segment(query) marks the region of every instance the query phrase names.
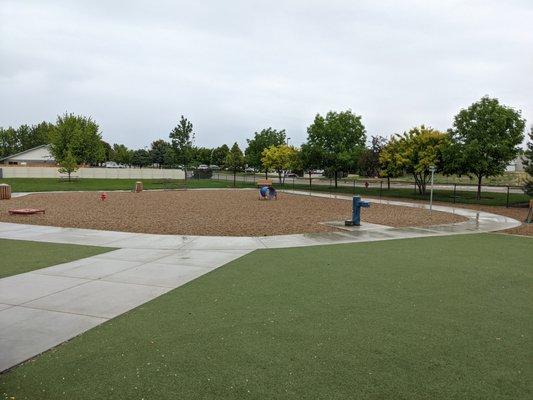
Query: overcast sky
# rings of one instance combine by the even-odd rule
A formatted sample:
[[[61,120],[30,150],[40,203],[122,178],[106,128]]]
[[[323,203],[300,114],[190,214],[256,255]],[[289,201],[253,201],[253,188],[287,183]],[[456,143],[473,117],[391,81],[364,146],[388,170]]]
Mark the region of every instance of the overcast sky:
[[[369,136],[377,134],[388,136],[422,123],[445,131],[458,111],[487,94],[522,111],[530,126],[533,122],[533,0],[431,1],[346,0],[258,1],[207,0],[201,1],[48,1],[0,0],[0,127],[55,119],[57,115],[66,111],[93,117],[100,124],[105,141],[123,143],[132,147],[142,147],[159,138],[166,138],[182,113],[194,123],[197,146],[215,146],[236,141],[242,144],[257,130],[267,127],[286,129],[292,143],[299,144],[306,139],[306,129],[317,113],[349,109],[362,116]]]

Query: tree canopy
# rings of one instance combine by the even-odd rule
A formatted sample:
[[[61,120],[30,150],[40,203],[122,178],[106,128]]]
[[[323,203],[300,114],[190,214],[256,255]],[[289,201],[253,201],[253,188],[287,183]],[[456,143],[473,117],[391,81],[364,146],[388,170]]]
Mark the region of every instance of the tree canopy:
[[[236,173],[244,168],[245,164],[245,159],[244,155],[239,146],[237,142],[235,142],[226,156],[225,165],[229,170],[233,171],[234,177],[234,186],[236,181]]]
[[[77,170],[78,168],[77,163],[75,158],[70,150],[67,150],[65,157],[61,161],[59,165],[60,166],[59,171],[60,173],[64,173],[68,174],[68,180],[70,183],[71,179],[71,174]]]
[[[263,166],[261,159],[264,150],[272,146],[277,146],[285,143],[286,139],[286,134],[285,130],[277,130],[270,127],[254,133],[254,139],[247,139],[248,146],[245,151],[246,159],[248,166],[259,169]]]
[[[192,148],[195,135],[193,129],[193,124],[182,115],[178,124],[170,133],[169,136],[176,154],[176,161],[181,164],[186,168],[192,160]]]
[[[298,160],[298,152],[294,147],[283,144],[276,146],[271,146],[263,151],[261,160],[264,170],[273,170],[278,173],[280,185],[282,182],[282,175],[283,171],[287,171],[296,167]]]
[[[520,112],[499,103],[498,99],[485,97],[469,107],[460,111],[454,118],[453,128],[449,130],[451,145],[445,155],[446,167],[445,173],[463,174],[476,177],[478,184],[477,198],[480,199],[482,178],[494,176],[502,174],[511,160],[519,154],[519,146],[524,138],[525,121],[521,116]]]
[[[227,154],[228,156],[229,150],[230,152],[229,147],[225,144],[222,145],[212,150],[210,164],[220,166],[218,167],[222,167],[225,165]]]
[[[65,114],[58,117],[51,138],[51,153],[59,164],[66,158],[69,151],[78,164],[96,164],[104,160],[104,148],[102,144],[102,138],[99,130],[99,126],[89,117],[71,114]]]
[[[395,135],[384,148],[381,154],[380,159],[385,175],[390,176],[394,176],[398,174],[402,171],[412,175],[420,194],[425,194],[427,185],[431,176],[430,166],[435,166],[437,171],[442,171],[443,167],[442,155],[448,144],[448,139],[446,134],[422,125],[423,126],[413,128],[402,135]]]
[[[386,138],[379,136],[372,136],[371,141],[371,146],[363,151],[358,161],[358,170],[360,175],[367,177],[377,177],[380,172],[380,154],[383,148],[387,141]]]
[[[307,128],[308,136],[307,144],[314,149],[314,154],[321,153],[321,156],[314,158],[321,160],[321,168],[328,168],[334,170],[335,180],[335,186],[337,186],[337,173],[341,171],[348,171],[356,168],[358,158],[364,149],[366,140],[366,131],[364,126],[361,121],[361,116],[356,115],[350,110],[339,112],[329,111],[324,118],[319,114],[317,114],[313,123]]]
[[[12,155],[41,145],[50,143],[51,137],[55,126],[51,123],[45,122],[38,123],[40,124],[30,126],[25,124],[21,125],[16,129],[11,127],[5,128],[0,127],[0,158]]]

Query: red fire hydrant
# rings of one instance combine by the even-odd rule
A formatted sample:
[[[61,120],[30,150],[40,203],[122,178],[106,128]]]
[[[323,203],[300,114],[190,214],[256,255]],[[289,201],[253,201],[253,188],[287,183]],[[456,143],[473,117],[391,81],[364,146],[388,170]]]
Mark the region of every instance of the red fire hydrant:
[[[103,202],[104,201],[107,199],[107,193],[103,192],[100,194],[100,198]]]

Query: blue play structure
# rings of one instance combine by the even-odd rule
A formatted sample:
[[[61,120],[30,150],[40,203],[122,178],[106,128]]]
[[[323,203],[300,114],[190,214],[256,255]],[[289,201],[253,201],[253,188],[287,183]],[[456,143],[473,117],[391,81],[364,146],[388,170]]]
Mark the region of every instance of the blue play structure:
[[[259,188],[260,199],[269,199],[267,200],[277,199],[277,191],[271,186],[263,186]]]
[[[361,208],[361,207],[365,207],[366,208],[370,207],[370,203],[366,201],[362,201],[360,196],[353,196],[352,207],[352,220],[349,220],[345,221],[345,225],[348,226],[360,226]]]

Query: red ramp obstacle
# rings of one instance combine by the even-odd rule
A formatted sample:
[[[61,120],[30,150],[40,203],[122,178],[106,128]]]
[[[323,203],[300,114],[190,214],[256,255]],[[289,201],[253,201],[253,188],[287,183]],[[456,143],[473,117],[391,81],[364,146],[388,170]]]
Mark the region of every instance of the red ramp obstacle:
[[[10,213],[8,214],[25,215],[30,215],[40,213],[45,214],[45,209],[27,208],[23,208],[25,209],[12,209],[8,211]]]

